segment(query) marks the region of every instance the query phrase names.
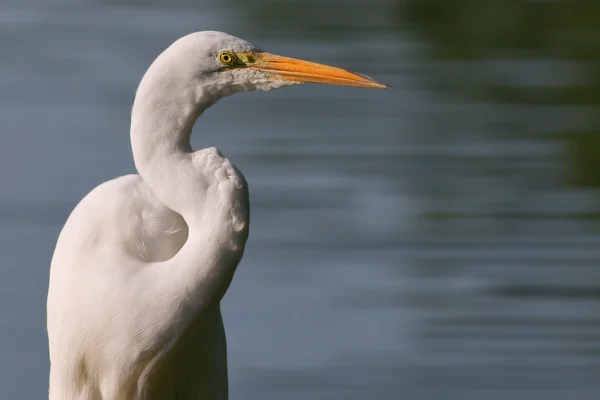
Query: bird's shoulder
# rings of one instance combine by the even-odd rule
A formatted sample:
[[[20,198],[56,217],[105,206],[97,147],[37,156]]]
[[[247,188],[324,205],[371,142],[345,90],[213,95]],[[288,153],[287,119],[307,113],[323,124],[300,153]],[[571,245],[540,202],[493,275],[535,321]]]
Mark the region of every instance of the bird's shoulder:
[[[88,193],[73,210],[62,230],[57,247],[58,252],[63,244],[72,251],[76,249],[85,250],[78,253],[84,254],[94,251],[107,250],[109,254],[125,253],[145,261],[158,261],[172,257],[180,248],[187,238],[187,226],[181,216],[162,204],[139,175],[126,175],[101,184]]]

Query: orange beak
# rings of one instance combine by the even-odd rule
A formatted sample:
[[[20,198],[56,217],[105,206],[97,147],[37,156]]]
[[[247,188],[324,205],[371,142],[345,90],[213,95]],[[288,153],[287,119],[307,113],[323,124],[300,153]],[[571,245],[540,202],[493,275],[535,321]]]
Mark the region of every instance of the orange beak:
[[[264,52],[253,53],[254,63],[249,67],[254,68],[283,80],[304,83],[313,83],[370,88],[392,88],[367,76],[339,68],[297,59],[280,56]]]

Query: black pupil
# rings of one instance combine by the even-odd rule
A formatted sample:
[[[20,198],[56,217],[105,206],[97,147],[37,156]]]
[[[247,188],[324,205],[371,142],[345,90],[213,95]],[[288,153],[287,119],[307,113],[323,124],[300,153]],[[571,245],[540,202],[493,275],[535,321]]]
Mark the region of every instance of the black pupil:
[[[225,62],[227,62],[231,61],[231,57],[228,55],[223,55],[223,57],[222,57]]]

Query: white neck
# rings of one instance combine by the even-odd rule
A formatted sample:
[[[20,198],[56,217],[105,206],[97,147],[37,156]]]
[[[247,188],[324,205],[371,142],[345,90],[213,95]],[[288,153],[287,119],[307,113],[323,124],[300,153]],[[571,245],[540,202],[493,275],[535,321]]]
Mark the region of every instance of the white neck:
[[[186,84],[165,77],[161,79],[143,79],[138,89],[132,111],[131,134],[131,144],[135,164],[139,173],[155,194],[166,206],[183,215],[189,206],[184,192],[192,189],[187,183],[180,181],[194,173],[189,155],[193,152],[190,145],[190,137],[193,126],[199,115],[214,102],[202,89],[202,85]]]
[[[193,126],[198,116],[220,97],[207,85],[200,81],[192,82],[174,79],[167,75],[158,76],[155,70],[150,74],[150,79],[144,78],[138,90],[132,112],[131,141],[135,164],[140,175],[159,200],[169,208],[183,216],[189,228],[188,240],[183,247],[168,263],[168,268],[160,268],[156,283],[176,304],[177,309],[188,308],[191,316],[197,314],[199,305],[213,304],[219,301],[226,291],[243,252],[248,232],[248,195],[243,176],[236,176],[236,184],[228,182],[224,185],[235,189],[223,191],[223,182],[215,182],[215,173],[209,167],[215,164],[214,154],[204,150],[192,152],[189,140]],[[218,162],[226,159],[219,155]]]

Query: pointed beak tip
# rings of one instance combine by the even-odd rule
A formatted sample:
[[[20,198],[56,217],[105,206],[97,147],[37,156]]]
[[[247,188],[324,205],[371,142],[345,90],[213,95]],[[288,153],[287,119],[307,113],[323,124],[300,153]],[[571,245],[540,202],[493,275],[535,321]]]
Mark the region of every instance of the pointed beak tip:
[[[379,89],[393,89],[393,87],[392,86],[388,84],[383,82],[377,81],[371,78],[369,78],[370,82],[367,84],[370,86],[358,86],[361,87],[365,87]]]

